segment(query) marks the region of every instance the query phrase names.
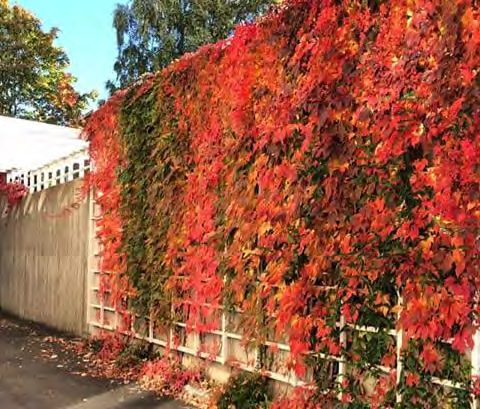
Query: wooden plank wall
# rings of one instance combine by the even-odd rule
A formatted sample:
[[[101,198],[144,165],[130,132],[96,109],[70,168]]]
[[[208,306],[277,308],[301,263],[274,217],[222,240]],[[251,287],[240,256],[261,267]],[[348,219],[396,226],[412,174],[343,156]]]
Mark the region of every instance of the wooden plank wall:
[[[4,204],[0,208],[0,308],[20,317],[38,322],[60,330],[82,335],[87,331],[86,318],[86,294],[89,227],[89,207],[86,199],[77,209],[58,217],[60,211],[74,203],[82,182],[77,180],[66,184],[56,186],[27,196],[18,207],[6,213]]]

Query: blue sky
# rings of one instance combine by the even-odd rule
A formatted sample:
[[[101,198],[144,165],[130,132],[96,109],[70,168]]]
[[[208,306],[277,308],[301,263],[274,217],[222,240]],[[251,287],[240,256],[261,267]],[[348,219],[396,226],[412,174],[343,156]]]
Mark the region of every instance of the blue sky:
[[[11,3],[16,3],[32,12],[41,20],[46,31],[54,26],[61,30],[58,36],[57,45],[62,46],[66,52],[71,62],[70,72],[78,78],[77,89],[83,93],[95,89],[100,93],[100,97],[105,97],[106,93],[104,85],[108,79],[114,79],[113,65],[116,57],[116,45],[115,32],[112,26],[112,14],[117,3],[126,3],[126,0],[83,0],[79,1],[67,0],[12,0]]]

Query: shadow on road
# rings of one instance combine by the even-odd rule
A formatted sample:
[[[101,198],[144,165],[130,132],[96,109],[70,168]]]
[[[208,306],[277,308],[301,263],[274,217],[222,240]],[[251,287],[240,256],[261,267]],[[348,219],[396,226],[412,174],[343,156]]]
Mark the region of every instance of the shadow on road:
[[[182,408],[176,403],[163,400],[144,392],[138,392],[134,386],[120,384],[116,381],[104,379],[92,378],[79,357],[67,348],[62,348],[61,343],[50,341],[59,335],[42,327],[17,320],[0,313],[0,409],[101,409]],[[69,343],[74,343],[76,339],[69,339]]]

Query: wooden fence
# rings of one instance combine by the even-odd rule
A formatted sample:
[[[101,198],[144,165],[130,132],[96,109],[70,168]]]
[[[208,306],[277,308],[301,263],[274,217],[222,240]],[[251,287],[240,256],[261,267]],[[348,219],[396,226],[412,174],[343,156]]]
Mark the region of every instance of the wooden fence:
[[[36,321],[58,329],[81,335],[88,331],[86,324],[86,292],[89,237],[89,206],[86,199],[75,210],[59,216],[58,214],[76,202],[78,190],[82,182],[77,180],[28,195],[22,201],[16,208],[6,211],[6,203],[0,204],[0,308],[22,318]]]

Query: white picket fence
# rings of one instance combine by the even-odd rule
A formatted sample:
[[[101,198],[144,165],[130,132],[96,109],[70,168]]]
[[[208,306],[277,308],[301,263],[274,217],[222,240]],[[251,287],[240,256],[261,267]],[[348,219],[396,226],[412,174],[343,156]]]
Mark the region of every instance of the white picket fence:
[[[86,148],[73,153],[66,157],[60,158],[48,164],[37,169],[29,170],[14,170],[7,173],[7,182],[18,182],[26,185],[31,193],[47,189],[50,187],[69,182],[75,179],[81,179],[90,168],[90,161],[87,149]]]

